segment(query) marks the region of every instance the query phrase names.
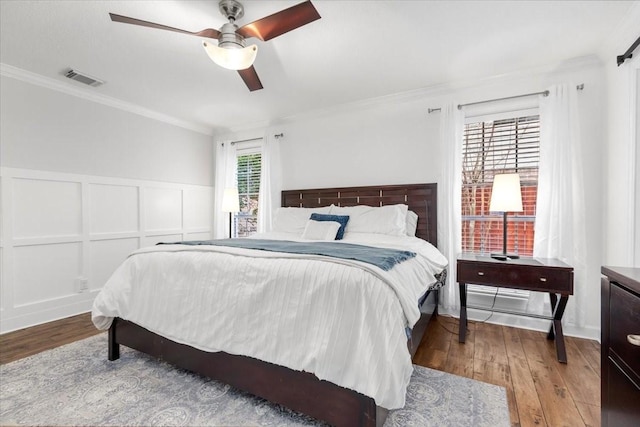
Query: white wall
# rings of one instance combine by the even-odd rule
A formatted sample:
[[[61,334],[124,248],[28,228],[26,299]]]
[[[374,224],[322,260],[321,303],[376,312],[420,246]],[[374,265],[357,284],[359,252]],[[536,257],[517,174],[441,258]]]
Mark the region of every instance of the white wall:
[[[635,104],[631,106],[635,109],[635,117],[634,121],[636,130],[635,139],[635,146],[636,156],[634,172],[635,176],[635,208],[632,214],[635,216],[634,241],[635,239],[634,260],[634,267],[640,267],[640,60],[636,59],[635,69],[636,79],[636,95]]]
[[[467,82],[456,87],[443,87],[348,105],[284,120],[269,129],[285,133],[281,143],[284,189],[403,183],[438,182],[441,178],[439,145],[440,113],[428,113],[428,108],[441,107],[445,102],[466,103],[540,91],[554,83],[568,82],[574,84],[584,83],[585,89],[578,96],[581,115],[585,188],[588,188],[586,220],[589,232],[587,254],[589,268],[585,293],[580,299],[588,316],[585,327],[576,328],[572,306],[576,298],[570,300],[564,323],[567,334],[598,338],[600,325],[599,289],[602,237],[599,231],[602,221],[602,188],[603,120],[605,108],[602,101],[605,91],[604,78],[600,61],[594,57],[573,60],[559,66],[478,82]],[[540,327],[540,323],[526,318],[504,317],[505,323],[534,328]],[[231,139],[248,136],[246,131],[241,135],[224,135],[217,139]]]
[[[285,133],[281,145],[284,189],[381,184],[400,184],[436,181],[439,173],[437,145],[439,126],[438,118],[427,115],[428,100],[423,98],[416,100],[391,100],[381,103],[355,105],[351,109],[333,112],[321,112],[319,116],[287,123],[276,129]]]
[[[205,185],[213,185],[212,145],[211,136],[203,134],[48,88],[2,75],[0,81],[0,166],[49,171]]]
[[[602,229],[604,241],[604,249],[603,264],[613,266],[640,267],[640,254],[634,252],[640,251],[640,200],[640,190],[635,189],[636,184],[640,186],[640,165],[639,144],[640,110],[637,87],[640,70],[640,49],[635,50],[633,59],[627,61],[619,67],[616,63],[616,56],[624,53],[639,36],[637,24],[640,20],[640,5],[636,5],[625,25],[621,25],[616,35],[604,46],[601,56],[605,59],[606,95],[603,100],[606,104],[606,132],[603,142],[606,147],[602,164],[605,171],[603,202],[604,219]]]
[[[88,311],[96,294],[114,270],[131,251],[157,242],[211,238],[213,186],[213,150],[210,136],[31,83],[1,76],[0,145],[0,333]],[[86,280],[86,290],[80,287]]]

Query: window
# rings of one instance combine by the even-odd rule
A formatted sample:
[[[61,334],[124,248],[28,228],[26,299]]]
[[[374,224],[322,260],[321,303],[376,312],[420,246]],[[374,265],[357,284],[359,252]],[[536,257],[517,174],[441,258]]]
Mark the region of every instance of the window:
[[[540,123],[538,114],[496,120],[470,122],[465,125],[464,134],[462,175],[462,251],[479,253],[502,252],[503,247],[502,214],[489,212],[493,175],[505,173],[519,173],[521,182],[523,213],[508,213],[508,231],[507,252],[528,256],[533,255],[534,226],[536,207],[537,185],[538,176]]]
[[[237,178],[239,198],[240,211],[234,215],[234,228],[236,237],[244,237],[249,236],[257,232],[257,216],[260,185],[261,165],[261,154],[260,147],[251,147],[253,148],[238,149],[237,154]]]

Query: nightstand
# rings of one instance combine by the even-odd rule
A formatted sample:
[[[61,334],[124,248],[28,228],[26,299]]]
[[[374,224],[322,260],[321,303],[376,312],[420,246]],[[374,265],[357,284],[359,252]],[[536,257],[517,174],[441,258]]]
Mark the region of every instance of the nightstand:
[[[555,340],[558,361],[567,364],[567,360],[561,321],[569,296],[573,294],[573,268],[557,259],[523,257],[518,259],[496,260],[488,256],[464,253],[457,258],[457,280],[459,284],[460,296],[460,317],[459,342],[465,343],[467,319],[467,308],[487,310],[486,307],[467,306],[467,284],[478,284],[548,293],[550,298],[552,311],[552,316],[534,315],[506,310],[490,309],[492,311],[547,319],[553,321],[546,339]]]

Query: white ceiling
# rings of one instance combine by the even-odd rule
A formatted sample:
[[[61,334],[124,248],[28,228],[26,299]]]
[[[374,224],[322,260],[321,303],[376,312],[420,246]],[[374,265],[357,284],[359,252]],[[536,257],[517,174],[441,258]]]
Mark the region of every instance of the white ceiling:
[[[211,62],[197,37],[170,32],[111,22],[108,13],[116,13],[192,31],[220,27],[226,20],[219,14],[217,0],[109,1],[34,1],[0,0],[0,62],[89,91],[143,107],[218,133],[357,101],[441,85],[449,82],[478,79],[556,64],[568,59],[594,54],[637,4],[629,1],[348,1],[312,0],[322,19],[266,42],[255,41],[259,48],[255,66],[264,86],[263,90],[250,93],[236,72],[223,69]],[[244,1],[245,16],[237,23],[241,26],[301,1]],[[107,82],[101,87],[91,88],[66,79],[62,75],[70,66]]]

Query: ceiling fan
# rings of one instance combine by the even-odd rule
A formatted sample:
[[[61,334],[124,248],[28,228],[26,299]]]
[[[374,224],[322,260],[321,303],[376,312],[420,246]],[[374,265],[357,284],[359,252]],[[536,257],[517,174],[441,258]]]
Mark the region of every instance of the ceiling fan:
[[[210,42],[204,41],[203,46],[210,58],[217,64],[225,68],[237,70],[250,92],[264,88],[253,65],[257,52],[257,45],[246,46],[245,39],[253,37],[263,41],[267,41],[302,26],[321,18],[311,1],[306,1],[240,27],[234,23],[244,15],[244,8],[241,3],[235,0],[219,0],[219,11],[229,20],[218,30],[210,29],[194,32],[184,30],[112,13],[109,14],[112,21],[165,30],[218,40],[217,46]]]

